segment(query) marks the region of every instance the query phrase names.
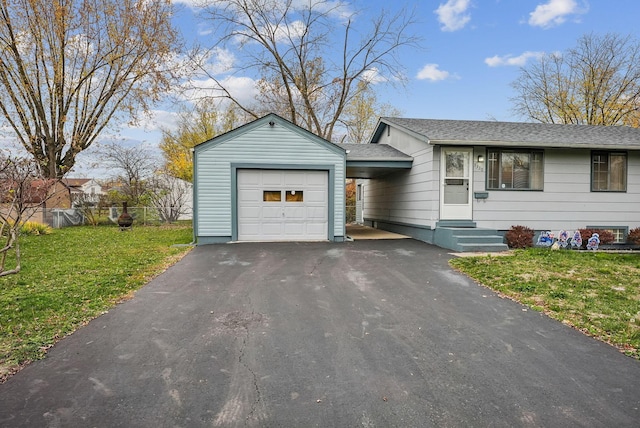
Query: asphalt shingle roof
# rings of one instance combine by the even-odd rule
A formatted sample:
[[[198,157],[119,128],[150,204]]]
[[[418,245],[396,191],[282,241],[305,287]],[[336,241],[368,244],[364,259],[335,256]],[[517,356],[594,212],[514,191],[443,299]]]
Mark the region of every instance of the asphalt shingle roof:
[[[386,144],[340,144],[340,146],[347,150],[347,161],[411,161],[413,158]]]
[[[422,136],[432,143],[491,145],[508,145],[551,147],[632,149],[640,150],[640,129],[623,126],[600,126],[505,122],[487,121],[448,120],[420,119],[383,117],[381,123],[394,125]],[[378,139],[383,127],[381,125],[374,136],[374,142]]]

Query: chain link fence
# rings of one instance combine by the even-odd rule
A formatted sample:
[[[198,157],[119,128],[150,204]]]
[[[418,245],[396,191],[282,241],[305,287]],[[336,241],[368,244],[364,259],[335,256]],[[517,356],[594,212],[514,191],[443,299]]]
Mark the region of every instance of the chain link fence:
[[[117,224],[117,219],[122,213],[122,207],[110,207],[108,208],[83,208],[61,209],[38,209],[31,214],[29,221],[33,221],[49,225],[50,227],[59,228],[82,225],[108,224],[109,223]],[[165,223],[163,214],[169,211],[164,209],[160,210],[154,207],[128,207],[127,211],[134,219],[134,225],[149,225]],[[191,220],[192,216],[191,212],[184,212],[178,218],[178,220]]]

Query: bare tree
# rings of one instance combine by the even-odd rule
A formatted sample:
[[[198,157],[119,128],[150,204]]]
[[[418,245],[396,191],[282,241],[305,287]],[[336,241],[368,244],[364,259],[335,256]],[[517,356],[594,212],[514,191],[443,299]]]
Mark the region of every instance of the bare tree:
[[[114,142],[100,146],[97,152],[101,162],[101,166],[109,168],[112,174],[111,180],[115,185],[115,192],[119,194],[122,199],[135,206],[139,205],[146,190],[146,180],[151,177],[158,165],[158,161],[148,148],[142,147],[127,147]]]
[[[557,53],[544,56],[534,63],[521,69],[519,77],[511,84],[517,95],[511,99],[516,112],[532,120],[547,123],[583,124],[598,125],[622,125],[637,126],[640,118],[640,43],[631,37],[612,34],[601,36],[589,34],[579,39],[577,46],[561,54]]]
[[[201,68],[216,85],[217,96],[229,100],[254,117],[262,116],[266,111],[272,111],[326,139],[331,140],[347,105],[356,92],[357,83],[368,75],[388,83],[402,82],[404,78],[402,65],[396,56],[402,48],[417,46],[419,39],[409,33],[411,26],[415,23],[414,14],[403,10],[393,15],[384,11],[372,19],[367,29],[360,33],[354,26],[354,22],[363,18],[357,13],[350,11],[343,2],[323,0],[296,1],[290,0],[203,0],[206,4],[203,15],[213,26],[221,40],[210,49],[217,52],[222,48],[232,49],[239,59],[237,73],[256,70],[262,75],[257,85],[260,93],[258,106],[245,104],[201,61],[209,57],[201,52],[194,56],[200,60]],[[360,22],[359,28],[367,26]]]
[[[21,272],[20,232],[22,227],[35,211],[54,195],[52,191],[57,180],[51,179],[43,179],[39,172],[38,167],[32,159],[17,157],[2,153],[0,157],[0,239],[1,243],[0,254],[0,277]],[[14,258],[8,258],[13,252]],[[7,266],[9,262],[12,267]]]
[[[165,173],[161,172],[149,179],[147,187],[152,206],[157,210],[160,218],[162,222],[172,223],[178,220],[183,215],[191,214],[192,208],[189,203],[192,199],[192,186],[190,182],[177,178]]]
[[[116,119],[125,119],[149,108],[166,91],[170,89],[171,65],[177,43],[177,34],[171,24],[172,8],[169,0],[1,0],[0,6],[0,110],[19,141],[37,162],[42,174],[49,178],[60,178],[74,166],[77,154],[89,147],[108,124]]]

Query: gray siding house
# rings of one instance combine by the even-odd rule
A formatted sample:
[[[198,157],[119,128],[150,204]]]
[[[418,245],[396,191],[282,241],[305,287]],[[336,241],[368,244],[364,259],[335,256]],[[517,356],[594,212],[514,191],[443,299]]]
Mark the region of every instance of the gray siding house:
[[[513,225],[524,225],[539,231],[575,230],[580,228],[593,227],[611,230],[619,241],[623,241],[629,229],[640,227],[640,129],[625,127],[600,127],[596,126],[393,118],[380,118],[369,145],[387,145],[413,158],[412,168],[358,182],[362,194],[358,216],[368,225],[401,233],[454,250],[503,249],[502,234]]]
[[[194,147],[194,239],[199,244],[219,243],[231,241],[275,241],[318,240],[343,241],[345,237],[345,193],[346,149],[320,138],[274,114],[268,115]]]

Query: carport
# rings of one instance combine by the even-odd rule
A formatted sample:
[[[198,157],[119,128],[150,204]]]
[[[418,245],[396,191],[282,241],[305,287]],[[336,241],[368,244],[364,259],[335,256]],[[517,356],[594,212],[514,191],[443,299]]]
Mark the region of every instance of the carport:
[[[403,171],[410,170],[413,162],[413,158],[390,146],[385,144],[346,144],[341,146],[346,149],[347,157],[346,166],[347,174],[347,178],[358,179],[367,179],[378,178]]]

